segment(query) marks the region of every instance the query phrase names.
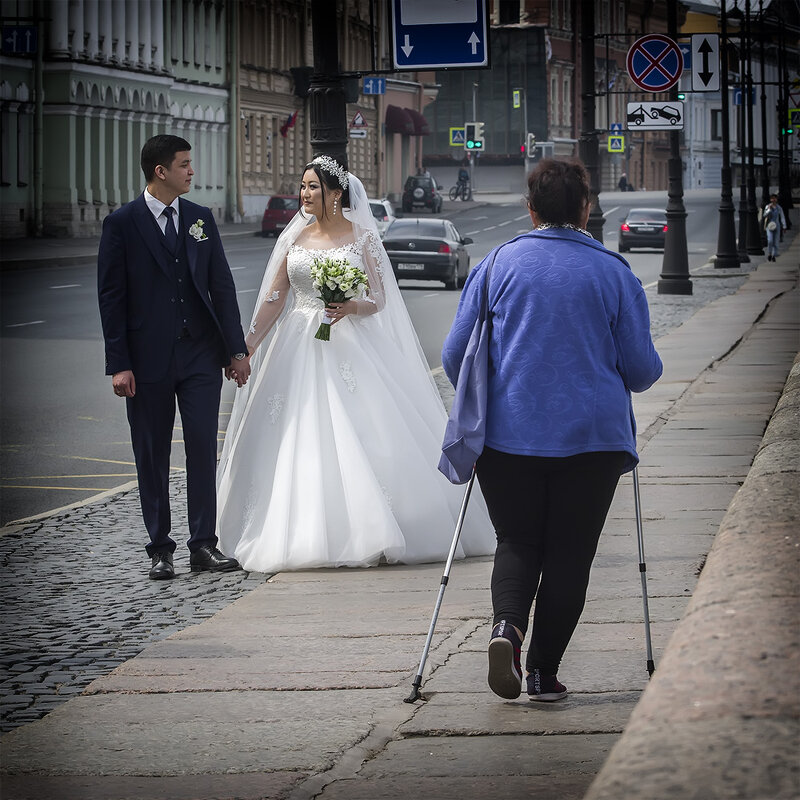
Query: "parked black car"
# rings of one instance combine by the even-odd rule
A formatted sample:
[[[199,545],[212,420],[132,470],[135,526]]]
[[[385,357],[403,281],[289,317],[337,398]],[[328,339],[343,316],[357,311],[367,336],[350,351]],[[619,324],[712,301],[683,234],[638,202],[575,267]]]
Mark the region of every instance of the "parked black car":
[[[633,247],[647,247],[664,248],[667,225],[666,212],[660,209],[632,208],[622,221],[620,227],[618,247],[619,252],[627,252]]]
[[[407,213],[418,211],[424,208],[430,209],[434,213],[441,213],[442,207],[442,196],[439,192],[439,187],[434,178],[429,176],[414,175],[407,178],[402,197],[402,210]]]
[[[435,220],[428,218],[402,218],[394,221],[384,234],[383,243],[397,278],[405,278],[443,281],[447,289],[454,290],[463,286],[470,269],[470,257],[465,246],[472,243],[472,239],[461,235],[449,220]]]

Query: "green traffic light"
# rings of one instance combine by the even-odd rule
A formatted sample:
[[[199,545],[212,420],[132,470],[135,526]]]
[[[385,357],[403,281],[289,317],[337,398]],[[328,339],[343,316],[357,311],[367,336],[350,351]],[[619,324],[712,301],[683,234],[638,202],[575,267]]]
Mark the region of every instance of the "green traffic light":
[[[682,101],[685,100],[686,95],[683,93],[678,93],[677,98]]]
[[[475,143],[472,141],[467,141],[466,145],[468,149],[472,149],[475,147]]]

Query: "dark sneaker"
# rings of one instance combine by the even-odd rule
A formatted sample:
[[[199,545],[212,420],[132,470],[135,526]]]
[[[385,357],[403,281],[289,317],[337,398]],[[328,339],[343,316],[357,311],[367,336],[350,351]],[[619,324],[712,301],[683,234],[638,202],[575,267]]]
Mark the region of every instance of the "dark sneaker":
[[[488,682],[490,687],[495,694],[506,699],[515,699],[520,696],[522,687],[521,650],[522,641],[513,625],[502,620],[494,627],[488,647],[489,668],[488,675]]]
[[[544,675],[537,669],[530,673],[526,679],[529,700],[539,702],[551,702],[559,700],[565,697],[568,692],[566,686],[559,682],[556,675]]]

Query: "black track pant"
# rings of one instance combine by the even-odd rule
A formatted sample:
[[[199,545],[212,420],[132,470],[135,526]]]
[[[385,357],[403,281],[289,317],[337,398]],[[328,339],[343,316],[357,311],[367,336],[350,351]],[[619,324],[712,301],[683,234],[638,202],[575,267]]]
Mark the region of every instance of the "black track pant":
[[[544,674],[555,674],[584,607],[591,566],[600,536],[627,454],[620,452],[595,452],[560,458],[513,455],[486,448],[477,463],[477,475],[498,540],[491,585],[495,624],[504,619],[526,633],[532,605],[536,598],[532,637],[526,660],[527,671],[538,669]]]

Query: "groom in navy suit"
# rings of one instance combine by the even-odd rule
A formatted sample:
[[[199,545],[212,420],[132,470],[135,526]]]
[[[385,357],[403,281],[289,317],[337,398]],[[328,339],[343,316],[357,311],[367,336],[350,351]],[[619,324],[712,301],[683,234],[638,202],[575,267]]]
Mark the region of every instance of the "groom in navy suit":
[[[174,578],[173,553],[177,545],[170,536],[169,465],[176,399],[181,414],[186,456],[190,570],[226,571],[240,569],[238,562],[217,550],[215,481],[218,417],[223,370],[241,386],[249,378],[250,369],[234,284],[211,210],[179,197],[189,191],[193,174],[190,143],[178,136],[158,135],[145,142],[140,161],[147,185],[143,194],[105,218],[98,256],[99,305],[105,342],[106,366],[116,396],[125,397],[137,470],[143,519],[151,540],[146,549],[151,560],[150,579]]]

